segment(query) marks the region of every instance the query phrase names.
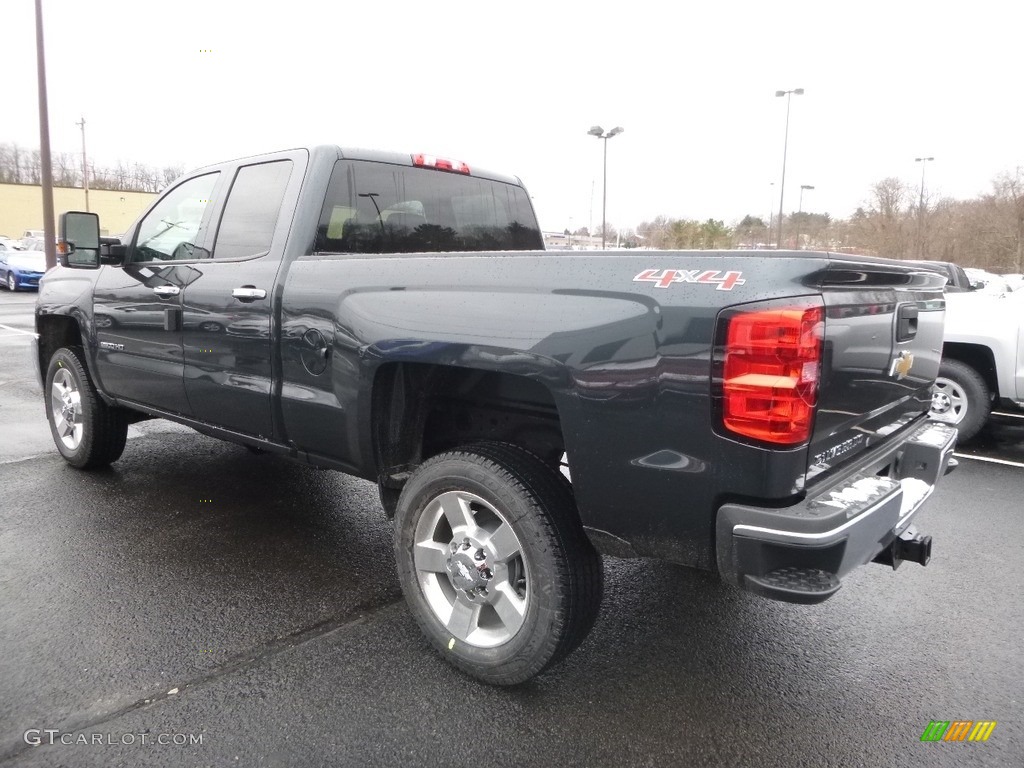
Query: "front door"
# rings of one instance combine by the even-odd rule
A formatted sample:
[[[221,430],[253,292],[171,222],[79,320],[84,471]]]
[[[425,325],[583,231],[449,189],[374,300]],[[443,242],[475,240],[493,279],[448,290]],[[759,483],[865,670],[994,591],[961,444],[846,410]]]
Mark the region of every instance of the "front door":
[[[102,268],[94,289],[94,320],[98,344],[96,364],[101,384],[114,397],[186,415],[191,413],[184,389],[181,320],[183,290],[197,277],[195,268],[177,262],[196,258],[197,244],[203,242],[208,208],[219,174],[209,173],[183,181],[162,197],[136,228],[124,266]]]

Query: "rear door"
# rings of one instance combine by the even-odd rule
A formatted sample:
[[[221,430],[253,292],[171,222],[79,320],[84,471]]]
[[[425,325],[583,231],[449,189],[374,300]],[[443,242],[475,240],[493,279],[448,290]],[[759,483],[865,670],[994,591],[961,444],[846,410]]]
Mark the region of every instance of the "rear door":
[[[215,229],[209,237],[207,258],[194,265],[198,274],[183,292],[183,321],[184,389],[195,418],[246,434],[270,439],[274,435],[271,405],[275,286],[308,154],[301,151],[260,158],[259,162],[241,165],[229,172],[230,188],[223,203],[214,212]]]
[[[822,374],[817,413],[809,454],[808,479],[821,475],[890,437],[929,409],[932,385],[941,357],[945,301],[941,290],[946,278],[934,272],[899,266],[886,261],[834,260],[824,274],[821,287],[826,313]]]

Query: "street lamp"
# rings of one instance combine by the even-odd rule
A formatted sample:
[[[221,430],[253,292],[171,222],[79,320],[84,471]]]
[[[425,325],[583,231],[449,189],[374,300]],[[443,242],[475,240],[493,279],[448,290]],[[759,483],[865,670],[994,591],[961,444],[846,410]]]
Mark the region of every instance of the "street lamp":
[[[606,133],[600,126],[593,126],[587,133],[596,137],[604,140],[603,165],[603,189],[602,212],[602,251],[606,246],[606,210],[607,188],[607,140],[623,132],[623,127],[616,127]]]
[[[802,199],[804,190],[813,190],[816,188],[812,185],[801,185],[800,189],[799,206],[798,212],[802,213]]]
[[[775,92],[775,97],[781,97],[785,96],[787,100],[787,108],[784,141],[784,150],[781,182],[780,187],[780,200],[778,224],[777,248],[781,248],[782,242],[783,209],[786,165],[788,146],[788,130],[789,122],[791,97],[793,94],[800,95],[804,94],[804,88],[798,88],[790,90],[779,90]]]
[[[813,190],[816,188],[812,185],[801,185],[800,190],[798,213],[798,219],[796,233],[796,246],[799,250],[800,244],[800,225],[802,218],[802,204],[803,192],[806,190]]]
[[[924,258],[924,201],[925,179],[925,171],[927,163],[934,160],[934,157],[917,157],[914,162],[920,162],[922,168],[919,203],[918,213],[919,221],[918,242],[919,258]]]

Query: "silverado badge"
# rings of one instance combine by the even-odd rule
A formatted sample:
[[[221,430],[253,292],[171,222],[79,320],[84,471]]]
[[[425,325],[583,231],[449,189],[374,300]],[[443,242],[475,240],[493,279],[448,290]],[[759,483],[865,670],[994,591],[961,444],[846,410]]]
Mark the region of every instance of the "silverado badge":
[[[914,362],[914,355],[902,350],[893,360],[890,368],[889,375],[895,375],[898,380],[902,380],[909,374]]]

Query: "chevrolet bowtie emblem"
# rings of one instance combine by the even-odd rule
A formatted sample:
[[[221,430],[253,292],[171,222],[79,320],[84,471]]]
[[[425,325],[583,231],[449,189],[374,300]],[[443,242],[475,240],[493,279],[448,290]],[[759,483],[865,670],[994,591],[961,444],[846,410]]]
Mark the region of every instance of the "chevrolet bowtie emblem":
[[[902,350],[893,360],[890,368],[889,375],[895,375],[898,380],[902,380],[909,374],[914,362],[914,355]]]

